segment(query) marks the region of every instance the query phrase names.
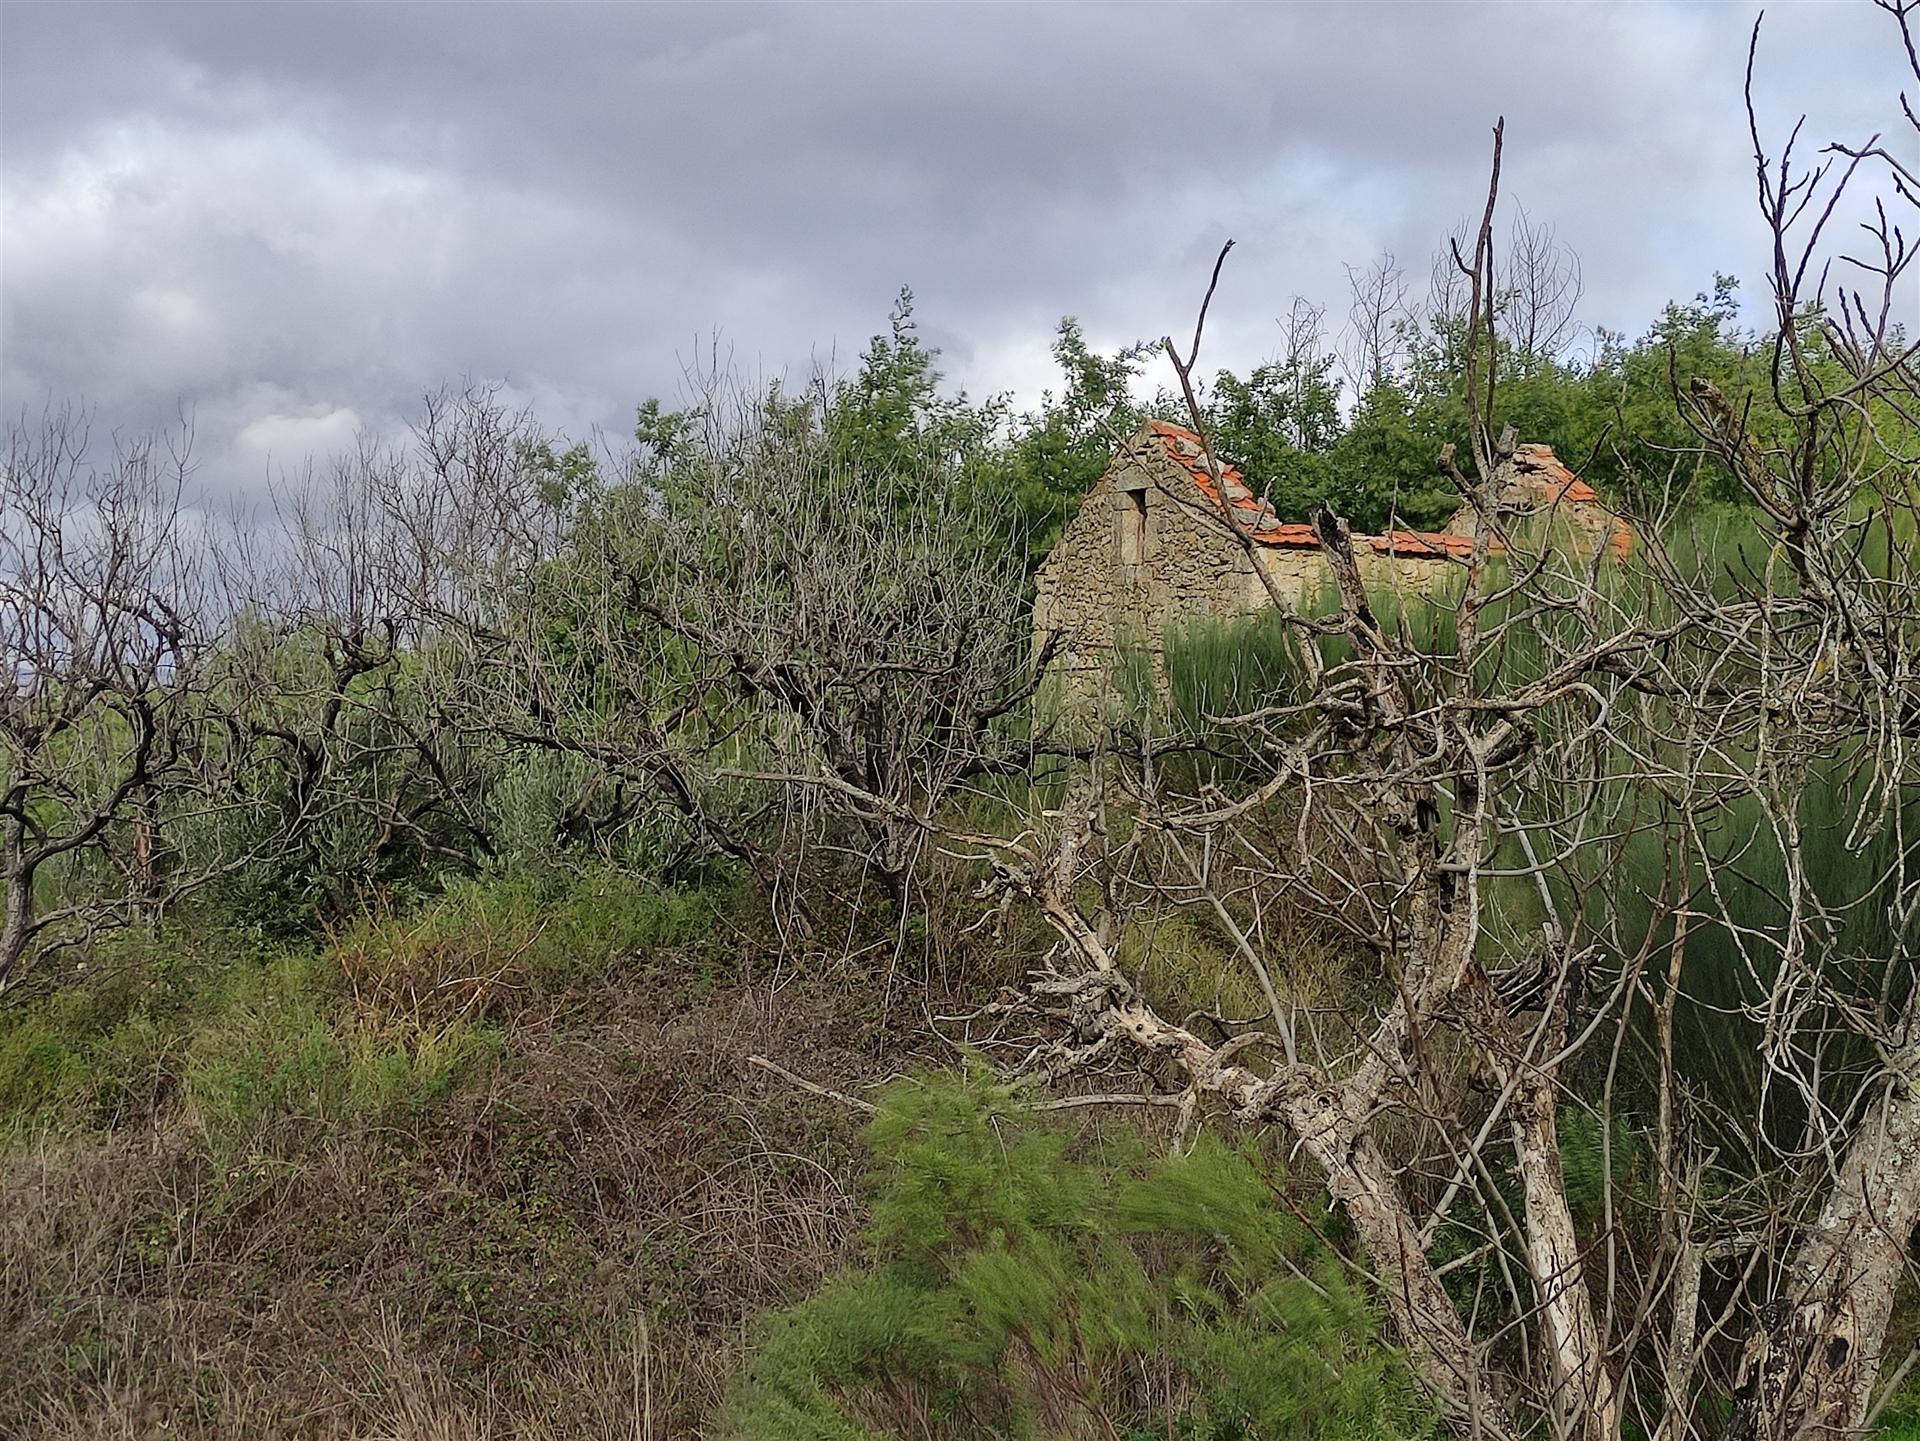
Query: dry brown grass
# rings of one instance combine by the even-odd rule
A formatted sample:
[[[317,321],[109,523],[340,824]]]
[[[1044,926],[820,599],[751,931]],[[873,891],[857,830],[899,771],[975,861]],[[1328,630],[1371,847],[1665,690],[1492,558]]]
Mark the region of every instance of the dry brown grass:
[[[513,1035],[508,1058],[446,1100],[396,1124],[343,1126],[281,1117],[221,1165],[177,1117],[107,1136],[43,1140],[0,1161],[0,1437],[70,1438],[575,1438],[700,1436],[757,1313],[803,1294],[844,1258],[859,1215],[850,1188],[862,1164],[856,1117],[831,1102],[796,1094],[745,1064],[755,1050],[790,1057],[811,1074],[856,1091],[901,1060],[878,1061],[845,1039],[872,1034],[874,1016],[849,1012],[864,990],[801,979],[779,993],[745,986],[661,1017],[651,996],[610,990]]]

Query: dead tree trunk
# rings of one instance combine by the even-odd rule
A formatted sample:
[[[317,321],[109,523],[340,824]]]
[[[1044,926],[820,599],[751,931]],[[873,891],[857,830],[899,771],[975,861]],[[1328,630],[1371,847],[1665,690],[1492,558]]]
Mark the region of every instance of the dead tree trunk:
[[[1527,1262],[1541,1315],[1544,1344],[1555,1380],[1563,1433],[1573,1441],[1611,1441],[1621,1433],[1621,1405],[1614,1380],[1608,1369],[1605,1342],[1589,1296],[1582,1257],[1562,1171],[1557,1119],[1557,1066],[1521,1060],[1524,1067],[1510,1115],[1517,1170],[1523,1185]],[[1564,1039],[1564,1024],[1549,1028],[1541,1049],[1552,1054]]]
[[[1857,1436],[1864,1431],[1882,1351],[1920,1205],[1920,1054],[1909,1044],[1903,1071],[1885,1081],[1881,1103],[1857,1132],[1819,1212],[1787,1267],[1787,1291],[1764,1307],[1741,1358],[1730,1438],[1734,1441],[1796,1441]]]
[[[0,831],[0,883],[5,883],[4,912],[0,919],[0,989],[4,987],[26,956],[33,933],[33,873],[26,863],[23,826],[18,820],[8,819]],[[23,788],[18,787],[7,797],[9,805],[24,804]]]

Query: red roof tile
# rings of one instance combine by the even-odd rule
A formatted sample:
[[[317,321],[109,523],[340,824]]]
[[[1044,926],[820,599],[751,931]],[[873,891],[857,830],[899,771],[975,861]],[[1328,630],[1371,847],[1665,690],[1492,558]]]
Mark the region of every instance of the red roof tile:
[[[1548,500],[1590,503],[1599,501],[1598,493],[1561,462],[1551,447],[1541,444],[1526,444],[1516,447],[1512,463],[1521,483],[1542,492]],[[1164,420],[1150,420],[1147,428],[1162,441],[1169,457],[1187,469],[1208,499],[1218,503],[1218,495],[1207,469],[1201,439],[1195,432]],[[1258,512],[1266,509],[1246,488],[1244,477],[1236,467],[1224,464],[1220,467],[1228,496],[1237,511]],[[1276,524],[1260,530],[1256,538],[1300,527]],[[1295,544],[1302,543],[1289,537],[1273,543]]]
[[[1239,469],[1223,464],[1220,469],[1225,492],[1237,521],[1249,531],[1251,538],[1260,543],[1284,547],[1317,546],[1318,541],[1309,526],[1281,522],[1271,507],[1251,494]],[[1201,439],[1195,432],[1162,420],[1148,421],[1148,429],[1161,440],[1168,456],[1186,470],[1207,500],[1217,507],[1221,497],[1208,470]]]
[[[1248,528],[1252,540],[1276,548],[1318,548],[1320,541],[1310,524],[1281,522],[1270,506],[1252,497],[1238,468],[1222,465],[1222,478],[1236,520]],[[1470,537],[1447,534],[1394,531],[1390,538],[1355,535],[1355,543],[1370,543],[1375,551],[1406,557],[1436,559],[1470,555],[1473,543]],[[1169,457],[1185,469],[1206,499],[1217,508],[1220,496],[1208,471],[1200,437],[1192,431],[1166,421],[1151,420],[1147,427],[1163,444]]]
[[[1547,499],[1554,501],[1565,500],[1577,503],[1598,502],[1598,493],[1561,462],[1550,447],[1538,444],[1527,444],[1516,447],[1513,457],[1513,464],[1523,484],[1542,490]]]
[[[1471,555],[1475,543],[1473,537],[1443,532],[1418,532],[1392,529],[1383,536],[1355,537],[1356,541],[1365,539],[1377,553],[1436,558],[1447,557],[1465,558]],[[1490,539],[1490,550],[1503,550],[1496,537]]]

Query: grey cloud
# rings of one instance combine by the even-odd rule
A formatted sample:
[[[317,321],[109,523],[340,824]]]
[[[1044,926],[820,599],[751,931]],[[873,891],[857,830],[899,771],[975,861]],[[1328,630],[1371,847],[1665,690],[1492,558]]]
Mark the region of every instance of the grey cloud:
[[[10,410],[46,394],[87,394],[114,423],[145,425],[195,405],[209,480],[241,488],[346,422],[391,430],[426,385],[465,374],[505,376],[556,424],[621,429],[639,397],[673,388],[679,361],[718,326],[748,362],[776,371],[830,350],[849,360],[907,281],[957,375],[977,391],[1044,384],[1051,323],[1071,310],[1108,344],[1183,324],[1220,238],[1240,239],[1214,331],[1214,360],[1245,365],[1273,348],[1273,320],[1296,291],[1343,307],[1342,263],[1391,247],[1418,275],[1435,241],[1476,202],[1493,115],[1508,116],[1508,190],[1584,254],[1590,322],[1635,329],[1665,300],[1758,260],[1738,90],[1748,15],[1738,7],[1552,6],[317,6],[10,6],[1,11],[0,395]],[[1816,133],[1865,133],[1897,83],[1881,19],[1865,6],[1789,8],[1770,21],[1762,68],[1772,114],[1810,108]]]

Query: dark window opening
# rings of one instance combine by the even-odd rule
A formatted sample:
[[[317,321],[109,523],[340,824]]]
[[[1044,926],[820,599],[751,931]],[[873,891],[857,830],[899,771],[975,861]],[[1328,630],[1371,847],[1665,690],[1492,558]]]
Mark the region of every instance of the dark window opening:
[[[1146,551],[1147,495],[1145,489],[1123,492],[1125,502],[1120,519],[1120,560],[1123,565],[1137,566],[1143,563]]]

